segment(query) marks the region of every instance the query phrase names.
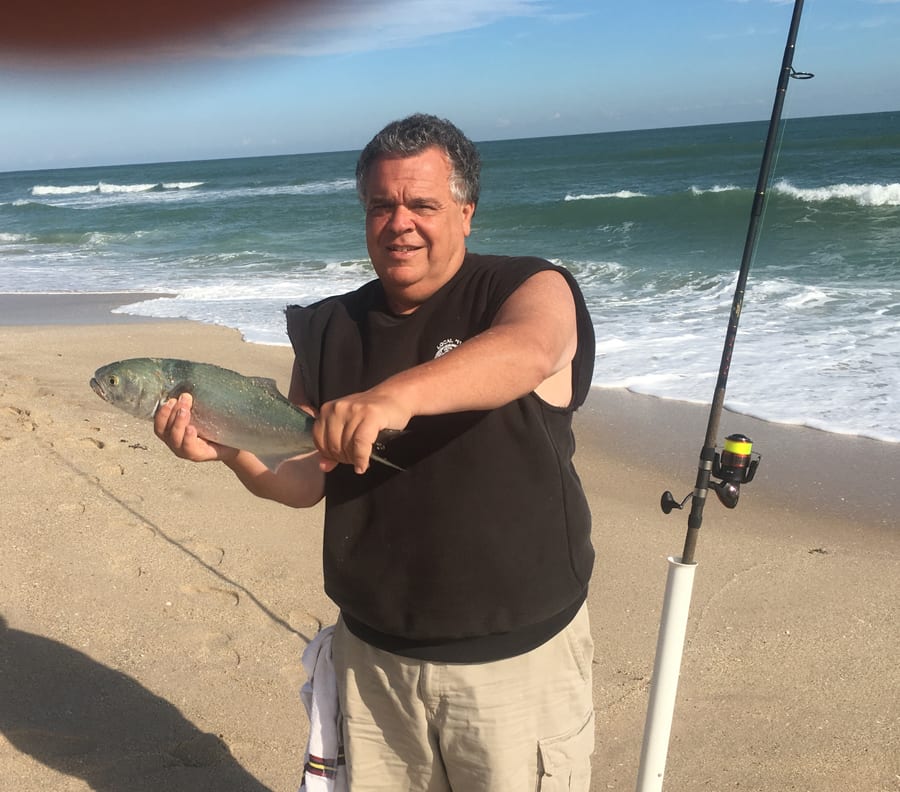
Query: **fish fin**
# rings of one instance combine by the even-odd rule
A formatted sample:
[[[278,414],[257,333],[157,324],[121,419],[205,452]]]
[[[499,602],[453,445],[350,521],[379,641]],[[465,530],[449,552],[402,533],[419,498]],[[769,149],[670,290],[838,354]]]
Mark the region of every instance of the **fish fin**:
[[[399,471],[404,472],[405,469],[391,462],[382,456],[374,451],[370,455],[370,459],[381,464]],[[379,444],[376,444],[376,449]],[[380,451],[382,449],[377,449]]]
[[[285,398],[279,390],[276,381],[271,378],[254,376],[248,378],[253,384],[283,399]]]
[[[280,464],[286,460],[291,459],[296,455],[257,455],[257,458],[273,472],[275,472]],[[405,473],[405,469],[393,463],[376,453],[370,455],[371,460],[383,465],[394,469]]]
[[[405,468],[403,468],[376,454],[371,454],[370,456],[371,460],[375,461],[381,464],[394,469],[398,471],[405,472]]]
[[[370,456],[371,459],[381,464],[402,472],[405,469],[389,461],[383,455],[388,450],[386,444],[395,438],[407,434],[407,430],[383,429],[379,433]]]
[[[261,455],[257,454],[257,458],[266,465],[267,468],[273,472],[275,472],[279,465],[286,460],[292,458],[296,455]]]
[[[179,398],[182,394],[187,393],[191,394],[193,397],[195,385],[191,382],[179,382],[170,389],[167,395],[166,400],[170,398]]]

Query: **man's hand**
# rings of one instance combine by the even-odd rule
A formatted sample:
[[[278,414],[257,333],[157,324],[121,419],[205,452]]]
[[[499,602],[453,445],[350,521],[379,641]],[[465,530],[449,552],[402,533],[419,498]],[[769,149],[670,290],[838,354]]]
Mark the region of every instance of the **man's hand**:
[[[196,428],[191,422],[192,395],[185,393],[177,399],[170,399],[159,407],[154,417],[154,429],[156,434],[172,451],[178,457],[196,462],[221,460],[226,462],[234,459],[238,453],[237,449],[211,442],[199,437]]]
[[[380,431],[387,429],[403,430],[412,416],[410,411],[382,385],[360,393],[354,394],[326,403],[321,409],[313,430],[313,439],[323,458],[319,464],[324,473],[332,470],[340,463],[352,464],[356,473],[361,475],[368,469],[374,444]]]

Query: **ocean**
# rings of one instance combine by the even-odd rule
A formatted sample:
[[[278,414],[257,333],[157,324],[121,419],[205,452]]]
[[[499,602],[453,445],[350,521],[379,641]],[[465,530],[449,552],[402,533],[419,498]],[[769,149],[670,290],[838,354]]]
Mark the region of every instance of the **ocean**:
[[[768,122],[744,123],[479,143],[483,159],[483,189],[468,247],[475,252],[539,255],[566,266],[578,277],[593,317],[598,342],[594,384],[707,405],[712,398]],[[357,151],[253,158],[0,173],[0,291],[16,293],[89,292],[164,292],[167,298],[136,301],[120,310],[149,317],[180,317],[237,328],[249,342],[287,344],[282,311],[287,303],[303,304],[353,288],[373,277],[366,256],[362,213],[353,178]],[[726,408],[759,418],[900,443],[900,116],[899,112],[785,120],[728,379]],[[178,356],[178,349],[159,349],[159,355]]]

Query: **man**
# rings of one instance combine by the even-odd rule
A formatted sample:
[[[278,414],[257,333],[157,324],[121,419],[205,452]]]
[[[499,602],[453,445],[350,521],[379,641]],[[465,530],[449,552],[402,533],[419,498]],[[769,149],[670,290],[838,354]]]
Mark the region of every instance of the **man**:
[[[595,349],[591,322],[577,285],[566,271],[540,259],[474,255],[465,249],[479,195],[479,157],[473,144],[452,123],[418,114],[386,126],[364,149],[357,167],[357,185],[366,213],[366,242],[377,279],[351,293],[287,311],[288,330],[296,355],[289,399],[315,413],[316,453],[289,460],[272,472],[251,453],[205,443],[190,424],[190,396],[159,409],[156,431],[180,457],[223,460],[251,492],[299,508],[326,499],[324,546],[325,590],[342,610],[333,641],[351,790],[495,791],[544,788],[588,790],[593,746],[592,645],[585,602],[593,560],[588,506],[574,467],[571,417],[589,390]],[[369,462],[381,430],[402,430],[383,451],[402,471]]]

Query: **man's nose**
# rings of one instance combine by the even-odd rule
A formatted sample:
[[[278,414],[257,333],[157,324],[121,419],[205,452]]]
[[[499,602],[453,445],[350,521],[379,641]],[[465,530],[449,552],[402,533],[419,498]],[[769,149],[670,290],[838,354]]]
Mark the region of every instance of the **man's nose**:
[[[394,207],[389,219],[389,227],[396,233],[402,233],[413,229],[414,225],[413,219],[414,215],[408,208],[402,205]]]

